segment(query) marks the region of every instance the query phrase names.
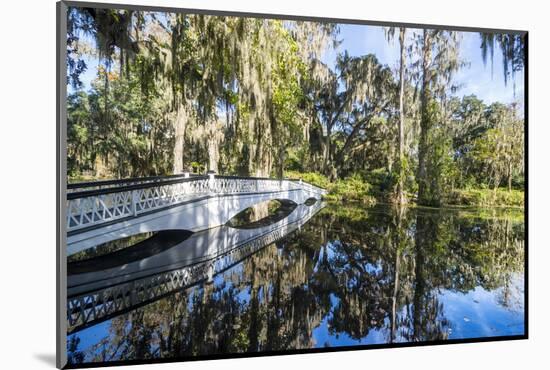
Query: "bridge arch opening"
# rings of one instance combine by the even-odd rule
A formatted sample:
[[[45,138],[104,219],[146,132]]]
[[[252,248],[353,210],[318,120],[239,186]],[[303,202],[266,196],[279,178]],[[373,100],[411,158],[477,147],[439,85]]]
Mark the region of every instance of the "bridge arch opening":
[[[250,229],[266,226],[277,222],[287,217],[296,209],[297,203],[291,200],[283,199],[274,199],[258,203],[241,211],[231,218],[225,225],[233,228]]]
[[[315,198],[313,197],[309,197],[311,198],[306,199],[304,203],[305,205],[310,206],[314,205],[314,204],[319,201]]]

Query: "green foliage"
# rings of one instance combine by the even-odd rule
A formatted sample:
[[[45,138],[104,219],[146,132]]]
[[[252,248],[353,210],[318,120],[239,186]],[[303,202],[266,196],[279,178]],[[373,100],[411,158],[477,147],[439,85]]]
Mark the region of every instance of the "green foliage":
[[[511,189],[514,177],[522,177],[523,169],[523,136],[522,123],[519,121],[509,117],[499,123],[497,127],[487,130],[484,135],[478,138],[474,141],[471,155],[475,164],[484,172],[487,178],[487,185],[491,185],[495,187],[501,186],[504,179],[508,180],[509,187]]]
[[[399,166],[393,173],[393,183],[395,187],[400,175],[403,180],[405,198],[412,198],[412,195],[417,193],[418,189],[418,185],[416,181],[414,164],[409,156],[404,156],[400,164],[401,168],[401,171],[399,171]]]
[[[441,121],[441,110],[439,105],[436,100],[431,99],[426,103],[427,107],[423,107],[423,126],[421,136],[424,140],[419,143],[419,149],[423,154],[423,166],[419,164],[418,177],[419,186],[418,199],[419,204],[427,206],[439,206],[444,189],[445,173],[450,165],[449,160],[449,155],[450,147],[449,142],[442,131],[441,127],[433,127],[435,122]]]
[[[504,207],[498,206],[486,207],[470,206],[466,207],[460,206],[447,207],[448,210],[456,210],[458,214],[458,217],[465,219],[484,220],[508,220],[521,225],[524,221],[524,212],[523,208],[515,207]]]
[[[373,204],[377,201],[371,193],[371,186],[359,174],[355,174],[349,177],[343,179],[339,179],[335,181],[331,181],[325,176],[321,174],[312,172],[302,173],[292,171],[288,171],[287,174],[288,178],[295,179],[301,179],[306,182],[320,187],[325,189],[329,192],[325,197],[327,200],[349,202],[357,202],[368,205]]]
[[[364,174],[365,181],[370,184],[371,188],[371,193],[377,198],[382,200],[386,200],[393,194],[393,190],[398,178],[397,171],[389,172],[387,168],[380,168],[370,171],[366,171]]]
[[[124,78],[117,73],[100,68],[97,77],[92,84],[92,89],[87,93],[78,91],[69,96],[68,119],[68,173],[69,177],[93,174],[96,178],[105,177],[128,177],[154,175],[169,172],[171,161],[165,160],[173,145],[172,139],[166,137],[171,134],[171,128],[163,118],[160,110],[161,100],[154,95],[144,96],[141,89],[141,80],[136,70],[130,68]]]
[[[487,207],[499,206],[508,207],[524,207],[524,192],[520,190],[508,190],[499,188],[495,190],[489,189],[456,189],[448,193],[445,202],[448,205],[461,205]]]
[[[354,224],[359,225],[364,225],[367,223],[369,215],[368,210],[370,208],[365,208],[365,205],[357,202],[349,202],[345,203],[339,202],[327,202],[327,206],[320,212],[328,214],[332,216],[336,216],[350,226]]]
[[[324,189],[329,190],[333,183],[325,176],[319,173],[313,172],[308,172],[286,171],[286,177],[290,179],[301,179],[306,182]]]
[[[446,134],[445,130],[435,129],[430,136],[430,146],[428,152],[429,163],[428,170],[428,177],[432,179],[432,191],[437,192],[438,193],[431,196],[439,198],[444,194],[452,190],[454,186],[454,182],[458,175],[459,171],[456,163],[453,158],[453,152],[451,140]]]
[[[362,179],[361,175],[355,174],[347,178],[336,181],[329,189],[332,195],[329,195],[329,199],[347,202],[350,201],[356,201],[365,204],[371,204],[375,203],[375,198],[369,193],[370,185]]]
[[[456,111],[455,122],[453,129],[453,148],[455,152],[455,161],[459,169],[456,180],[456,187],[462,188],[473,187],[496,187],[506,185],[519,189],[523,189],[523,121],[516,112],[517,108],[515,104],[507,106],[500,103],[494,103],[487,106],[474,96],[464,97]]]
[[[191,172],[196,173],[205,173],[207,170],[204,164],[194,161],[190,163],[190,166]]]
[[[140,242],[154,235],[154,232],[146,232],[148,233],[143,233],[124,238],[119,239],[102,244],[96,246],[76,253],[70,256],[68,256],[67,261],[69,263],[86,260],[110,254],[130,247],[135,245]]]

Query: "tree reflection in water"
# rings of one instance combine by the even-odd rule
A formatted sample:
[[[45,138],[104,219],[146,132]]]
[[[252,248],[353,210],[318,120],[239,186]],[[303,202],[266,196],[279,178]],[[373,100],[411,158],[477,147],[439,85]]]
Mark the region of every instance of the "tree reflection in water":
[[[82,362],[180,357],[208,354],[249,352],[360,344],[419,341],[523,334],[524,219],[517,215],[482,215],[465,211],[365,208],[338,205],[326,207],[303,227],[280,242],[268,246],[207,283],[176,293],[128,313],[71,335],[68,341],[69,361]]]

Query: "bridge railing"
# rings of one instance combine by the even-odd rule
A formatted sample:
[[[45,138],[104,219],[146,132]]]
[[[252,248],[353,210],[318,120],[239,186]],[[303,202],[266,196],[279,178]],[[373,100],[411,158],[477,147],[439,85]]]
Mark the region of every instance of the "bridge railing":
[[[118,186],[109,186],[104,188],[72,192],[67,194],[67,227],[69,234],[78,230],[86,229],[160,210],[205,196],[229,194],[260,193],[280,191],[305,190],[321,196],[325,194],[324,190],[301,181],[238,177],[232,176],[211,176],[198,176],[187,178],[168,178],[164,180],[146,181],[140,183]]]
[[[199,177],[202,175],[190,173],[188,175],[184,174],[161,176],[137,177],[133,178],[117,179],[108,180],[90,181],[74,183],[69,183],[67,186],[67,192],[69,193],[90,190],[98,190],[110,188],[115,188],[123,186],[158,183],[170,180],[176,180],[195,177]]]

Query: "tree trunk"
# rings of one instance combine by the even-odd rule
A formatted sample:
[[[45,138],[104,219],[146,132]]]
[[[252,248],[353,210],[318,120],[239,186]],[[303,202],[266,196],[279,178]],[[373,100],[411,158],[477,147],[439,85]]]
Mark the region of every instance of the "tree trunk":
[[[401,204],[405,203],[404,193],[403,176],[404,148],[404,80],[405,58],[405,36],[406,28],[400,28],[399,43],[400,41],[400,67],[399,78],[400,82],[399,103],[399,139],[398,143],[399,155],[399,165],[398,170],[399,170],[398,193],[398,203]]]
[[[276,127],[273,116],[267,114],[265,122],[256,122],[256,139],[257,143],[256,148],[255,163],[252,164],[256,169],[254,176],[259,177],[270,177],[273,164],[273,159],[272,146],[274,145],[273,138],[274,127]]]
[[[218,167],[219,147],[218,142],[214,139],[209,139],[208,142],[208,169],[209,171],[213,171],[217,173],[219,172]]]
[[[395,234],[395,242],[394,246],[395,250],[395,261],[394,282],[392,298],[391,325],[390,342],[393,343],[396,338],[396,332],[397,324],[396,326],[397,314],[397,301],[399,289],[399,280],[400,262],[401,258],[400,253],[402,225],[402,219],[404,210],[399,203],[397,211],[397,226]]]
[[[323,162],[323,173],[328,176],[329,174],[330,151],[331,143],[331,128],[327,122],[327,127],[324,145]]]
[[[184,163],[184,151],[185,135],[186,125],[188,118],[187,110],[184,104],[180,104],[178,107],[174,124],[175,140],[173,154],[174,158],[173,165],[173,173],[175,174],[182,173],[184,169],[183,167]]]
[[[511,161],[509,162],[508,163],[508,191],[512,191],[512,161]]]
[[[428,135],[431,125],[431,119],[429,110],[430,96],[430,87],[431,73],[430,69],[431,53],[431,38],[428,30],[424,30],[423,37],[422,83],[421,100],[421,109],[420,132],[418,154],[418,172],[417,176],[418,186],[418,202],[422,205],[432,205],[428,175],[427,170],[427,160],[426,156],[428,148]]]
[[[382,109],[376,109],[375,111],[355,124],[352,131],[348,136],[342,148],[338,152],[335,156],[335,162],[336,168],[340,169],[342,168],[346,158],[346,153],[350,148],[352,144],[354,139],[360,131],[365,125],[367,123],[374,117],[382,111]]]
[[[286,157],[286,145],[283,142],[279,148],[279,156],[278,161],[277,176],[280,180],[284,178],[284,165]]]
[[[253,222],[260,220],[269,216],[269,201],[268,201],[253,205],[251,208],[250,220]]]
[[[422,309],[424,301],[425,288],[424,269],[425,259],[423,250],[425,243],[425,233],[427,228],[425,224],[425,220],[421,217],[417,216],[417,229],[415,233],[414,276],[413,310],[412,324],[413,332],[413,340],[416,341],[422,340],[423,329],[422,314]]]
[[[255,163],[251,163],[251,167],[256,169],[252,172],[252,176],[259,177],[270,177],[271,170],[272,166],[272,161],[271,154],[267,148],[267,144],[259,143],[256,147]]]
[[[220,141],[218,127],[216,119],[210,119],[207,124],[208,126],[208,137],[207,141],[208,161],[208,166],[207,170],[213,171],[217,173],[219,172],[218,168],[218,164],[220,155],[219,150],[219,145]]]

